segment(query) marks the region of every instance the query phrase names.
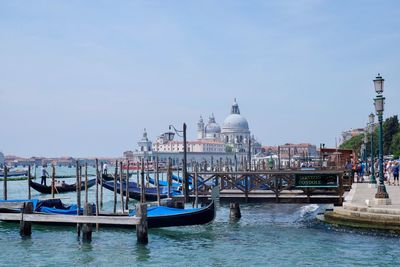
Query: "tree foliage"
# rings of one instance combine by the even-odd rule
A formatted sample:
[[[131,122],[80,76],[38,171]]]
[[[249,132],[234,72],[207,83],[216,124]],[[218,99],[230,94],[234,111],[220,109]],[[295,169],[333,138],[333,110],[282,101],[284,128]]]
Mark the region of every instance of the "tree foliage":
[[[392,141],[390,148],[394,156],[398,158],[400,155],[400,131],[393,136]]]
[[[398,133],[399,129],[399,123],[397,115],[395,116],[387,118],[383,124],[383,149],[384,155],[394,154],[391,148],[392,142],[393,137]]]
[[[361,145],[363,142],[364,134],[360,134],[360,135],[355,136],[348,140],[342,143],[340,146],[341,149],[352,149],[356,151],[356,153],[359,153],[360,151]]]
[[[398,119],[397,115],[386,119],[383,124],[383,148],[384,155],[388,155],[392,154],[396,156],[400,156],[400,128]],[[355,136],[341,144],[340,148],[345,149],[352,149],[356,151],[356,153],[360,153],[361,146],[363,142],[364,134],[360,134],[362,135]],[[377,124],[374,130],[374,146],[375,156],[378,156],[379,134],[378,136],[379,128]],[[371,149],[370,150],[371,145],[370,140],[371,142],[370,134],[368,134],[368,143],[366,147],[367,151],[367,155],[370,155]]]

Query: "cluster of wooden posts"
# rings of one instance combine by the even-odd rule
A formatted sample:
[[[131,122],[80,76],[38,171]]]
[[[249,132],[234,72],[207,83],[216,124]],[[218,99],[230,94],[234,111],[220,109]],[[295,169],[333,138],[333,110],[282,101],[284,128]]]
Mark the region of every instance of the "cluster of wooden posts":
[[[87,164],[85,164],[84,172],[85,178],[84,182],[85,186],[85,194],[83,214],[81,216],[81,206],[82,165],[81,167],[77,161],[76,168],[76,185],[77,207],[77,212],[76,216],[56,214],[33,213],[33,204],[31,201],[21,202],[13,202],[12,200],[0,203],[0,208],[5,209],[20,210],[20,213],[0,213],[0,220],[11,221],[20,221],[20,232],[21,236],[30,236],[32,232],[31,227],[32,222],[38,223],[65,224],[77,223],[77,234],[79,238],[82,234],[82,241],[91,241],[92,237],[93,225],[96,225],[97,231],[100,225],[135,225],[137,238],[138,243],[146,244],[148,241],[147,204],[143,201],[135,205],[136,212],[135,216],[121,216],[116,214],[117,193],[114,189],[114,212],[105,216],[100,216],[100,205],[103,206],[103,187],[101,187],[100,194],[101,201],[99,201],[99,183],[102,185],[101,175],[98,164],[98,160],[96,160],[96,201],[95,205],[88,202],[88,179]],[[53,199],[57,190],[55,183],[55,168],[52,164],[51,187],[51,193]],[[128,193],[124,203],[123,194],[121,194],[121,208],[123,212],[129,210],[128,201],[129,203],[129,195]],[[31,169],[28,165],[28,199],[31,200],[31,188],[29,182],[31,179]],[[7,170],[5,170],[4,181],[4,200],[7,200]],[[122,184],[123,177],[122,162],[119,163],[120,173],[120,184],[122,193]],[[126,189],[128,189],[129,175],[129,162],[126,174]],[[116,163],[114,182],[116,186],[118,162]],[[95,214],[92,213],[95,206]]]

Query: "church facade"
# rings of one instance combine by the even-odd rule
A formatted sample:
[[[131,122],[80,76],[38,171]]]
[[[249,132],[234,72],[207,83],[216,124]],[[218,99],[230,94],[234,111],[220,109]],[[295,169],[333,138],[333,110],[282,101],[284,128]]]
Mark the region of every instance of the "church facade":
[[[261,152],[261,145],[250,133],[249,125],[247,119],[240,114],[239,106],[235,99],[232,105],[230,114],[223,120],[222,128],[216,122],[214,114],[210,116],[207,124],[205,124],[202,115],[197,125],[197,136],[199,140],[209,140],[222,142],[225,147],[225,152],[230,153],[248,153],[250,144],[251,153],[254,154]]]
[[[206,124],[201,115],[197,125],[197,140],[187,141],[187,150],[188,162],[194,161],[198,162],[202,162],[206,161],[211,163],[216,159],[232,160],[240,158],[247,158],[250,150],[251,155],[255,155],[261,152],[261,144],[251,134],[247,119],[241,115],[239,106],[235,99],[231,107],[230,113],[223,122],[221,127],[216,121],[214,114],[211,114]],[[145,128],[142,139],[138,143],[138,149],[134,152],[129,153],[129,160],[138,161],[142,158],[153,160],[158,157],[160,161],[165,162],[168,158],[172,159],[173,164],[178,164],[182,161],[184,148],[183,141],[168,140],[165,134],[158,136],[155,142],[149,141]],[[124,154],[125,158],[128,154],[126,153]]]

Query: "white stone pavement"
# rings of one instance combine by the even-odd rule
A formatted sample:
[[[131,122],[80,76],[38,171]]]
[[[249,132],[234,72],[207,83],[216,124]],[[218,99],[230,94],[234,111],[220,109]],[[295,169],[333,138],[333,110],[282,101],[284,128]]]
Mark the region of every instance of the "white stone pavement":
[[[359,206],[383,208],[400,209],[400,186],[389,185],[385,184],[386,189],[389,195],[391,203],[390,205],[375,205],[375,193],[377,192],[377,188],[367,183],[353,183],[352,189],[345,197],[345,203],[350,203]]]
[[[333,211],[327,211],[324,215],[324,220],[335,224],[374,229],[378,229],[400,231],[400,186],[387,185],[385,184],[387,192],[388,192],[391,204],[387,205],[377,205],[375,201],[375,193],[377,192],[377,188],[367,183],[353,183],[351,191],[345,195],[345,200],[342,207],[334,207]]]

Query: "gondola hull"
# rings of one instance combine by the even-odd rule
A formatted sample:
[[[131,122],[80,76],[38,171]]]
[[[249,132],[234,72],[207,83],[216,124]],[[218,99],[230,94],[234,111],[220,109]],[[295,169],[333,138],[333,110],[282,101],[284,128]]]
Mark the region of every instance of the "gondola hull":
[[[129,182],[128,188],[129,198],[134,199],[139,201],[141,198],[141,188],[137,187],[136,183],[132,182]],[[145,191],[145,197],[146,201],[157,201],[157,189],[155,188],[146,188]],[[114,191],[114,182],[112,181],[107,181],[103,180],[103,184],[102,182],[103,187],[109,190]],[[122,185],[123,189],[122,192],[125,197],[126,195],[126,185],[124,182]],[[169,194],[162,193],[160,193],[160,199],[167,198]],[[116,186],[116,191],[119,195],[120,193],[120,185],[117,181]]]
[[[179,214],[170,215],[152,216],[148,216],[148,227],[151,228],[169,227],[180,226],[199,225],[208,223],[212,221],[215,217],[215,205],[213,200],[209,205],[196,211],[191,212],[187,212]]]
[[[45,186],[35,182],[31,181],[29,181],[30,186],[37,191],[43,194],[51,194],[51,186]],[[76,184],[70,185],[67,184],[63,186],[56,186],[55,189],[57,189],[53,192],[58,193],[63,193],[76,191]],[[96,181],[96,179],[92,179],[88,181],[88,188],[89,188],[95,185]],[[85,182],[82,182],[81,185],[80,190],[85,190]]]

